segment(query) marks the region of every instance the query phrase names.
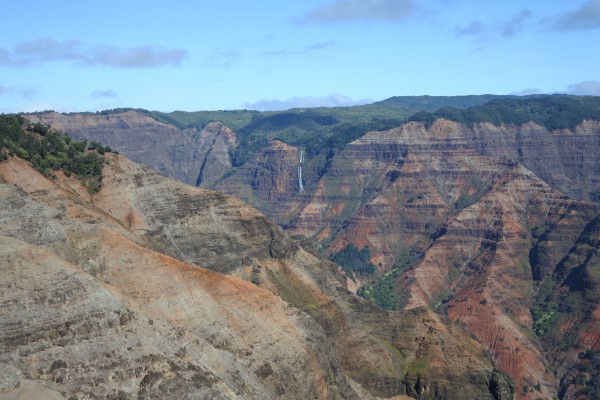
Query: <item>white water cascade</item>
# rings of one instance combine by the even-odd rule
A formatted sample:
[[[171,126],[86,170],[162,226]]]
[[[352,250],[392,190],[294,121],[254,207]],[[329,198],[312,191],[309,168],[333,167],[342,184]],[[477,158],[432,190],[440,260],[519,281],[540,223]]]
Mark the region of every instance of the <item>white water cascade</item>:
[[[304,151],[302,150],[300,150],[300,159],[298,168],[298,172],[299,192],[303,192],[304,191],[302,179],[302,165],[304,161]]]

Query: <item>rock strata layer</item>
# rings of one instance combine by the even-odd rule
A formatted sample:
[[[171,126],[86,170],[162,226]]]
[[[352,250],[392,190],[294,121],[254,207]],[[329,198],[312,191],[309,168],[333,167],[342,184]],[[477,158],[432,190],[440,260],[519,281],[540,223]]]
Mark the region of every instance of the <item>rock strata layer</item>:
[[[408,309],[430,307],[463,325],[484,344],[502,370],[516,380],[519,398],[575,396],[585,376],[580,373],[588,359],[576,357],[599,347],[592,331],[596,330],[594,309],[600,301],[595,294],[594,261],[593,239],[581,240],[600,210],[591,203],[600,201],[600,121],[584,121],[575,128],[551,131],[532,122],[516,126],[478,123],[468,126],[440,119],[431,124],[411,122],[387,131],[369,133],[339,149],[300,161],[302,150],[275,139],[243,165],[230,169],[226,156],[235,145],[235,137],[207,127],[210,138],[223,137],[215,160],[203,155],[207,163],[182,180],[196,185],[209,186],[242,199],[257,208],[290,234],[311,238],[325,255],[337,254],[352,245],[360,251],[367,248],[377,272],[372,276],[356,275],[347,284],[355,289],[393,274],[391,288],[397,307]],[[164,252],[177,259],[255,281],[282,296],[282,283],[259,262],[265,254],[294,260],[299,250],[266,225],[212,216],[240,234],[223,245],[218,239],[200,245],[186,233],[190,229],[205,237],[218,237],[219,232],[195,219],[182,223],[190,197],[178,205],[177,198],[188,192],[182,188],[163,204],[150,194],[155,188],[126,201],[136,205],[125,221],[140,232],[154,250]],[[95,131],[99,120],[90,121],[89,126],[75,120],[81,117],[46,114],[28,117],[89,136],[114,146],[110,141],[113,130],[122,139],[126,134],[107,125]],[[225,251],[235,240],[250,241],[252,246],[240,245],[240,258]],[[249,239],[261,235],[271,238],[268,246],[259,248]],[[131,112],[111,116],[113,120],[142,118]],[[569,333],[568,346],[552,335],[559,331]],[[316,304],[288,296],[308,311]],[[216,166],[205,180],[199,171],[212,163]],[[298,180],[298,168],[301,164],[303,173],[302,192]],[[161,223],[147,224],[144,214]],[[176,176],[174,172],[159,168],[165,175]],[[133,123],[129,134],[141,131]],[[139,160],[156,167],[151,159]],[[193,215],[207,213],[196,208]],[[213,211],[224,207],[213,204]],[[143,119],[148,124],[162,124]],[[574,317],[565,316],[570,309]]]
[[[0,163],[0,271],[3,288],[0,300],[0,362],[3,396],[10,398],[44,396],[48,398],[113,398],[134,399],[171,397],[212,398],[313,398],[323,399],[388,397],[407,394],[417,398],[462,398],[466,392],[472,398],[511,398],[514,389],[509,378],[496,370],[480,345],[464,334],[461,329],[424,308],[398,313],[385,312],[345,290],[346,278],[334,265],[307,253],[258,212],[230,197],[178,183],[118,156],[107,155],[101,192],[91,195],[75,178],[57,174],[56,180],[47,179],[17,157]]]
[[[125,155],[131,160],[145,164],[164,175],[194,186],[209,186],[232,168],[230,153],[236,145],[236,136],[230,129],[217,122],[210,123],[200,130],[193,128],[179,129],[175,126],[160,122],[141,112],[131,110],[120,113],[98,114],[65,114],[51,113],[26,115],[27,119],[47,125],[64,132],[78,140],[95,140],[112,147]]]

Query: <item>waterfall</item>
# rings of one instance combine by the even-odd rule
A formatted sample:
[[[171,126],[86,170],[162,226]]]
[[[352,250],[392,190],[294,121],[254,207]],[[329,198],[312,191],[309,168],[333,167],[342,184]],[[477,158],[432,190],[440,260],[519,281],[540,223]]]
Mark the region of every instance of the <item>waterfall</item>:
[[[302,165],[304,161],[304,154],[303,150],[300,150],[300,159],[298,169],[298,182],[299,192],[303,192],[304,191],[302,179]]]
[[[299,192],[303,192],[304,188],[303,189],[302,176],[302,168],[300,165],[298,168],[298,172],[299,188]]]

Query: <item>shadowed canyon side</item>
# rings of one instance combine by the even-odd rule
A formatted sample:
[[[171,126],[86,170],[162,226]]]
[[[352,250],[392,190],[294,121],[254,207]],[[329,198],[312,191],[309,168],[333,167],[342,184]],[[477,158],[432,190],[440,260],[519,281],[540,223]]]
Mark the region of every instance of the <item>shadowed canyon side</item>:
[[[215,184],[212,188],[225,193],[233,195],[256,207],[260,205],[260,209],[269,210],[269,218],[284,225],[299,212],[303,202],[304,183],[301,187],[302,174],[301,169],[304,165],[303,153],[301,149],[286,144],[275,139],[270,141],[256,156],[237,169],[228,177]]]
[[[191,128],[179,129],[172,125],[158,121],[147,115],[135,110],[130,110],[116,113],[100,114],[85,113],[81,114],[67,114],[49,113],[25,116],[32,122],[45,124],[62,131],[79,140],[85,139],[98,141],[119,151],[135,162],[146,164],[162,174],[194,186],[208,186],[232,168],[230,153],[236,144],[236,135],[221,123],[208,123],[201,129]]]
[[[3,292],[1,366],[5,375],[3,391],[13,396],[31,396],[42,391],[57,398],[89,395],[128,398],[157,398],[166,393],[209,398],[364,398],[408,394],[416,398],[462,398],[466,392],[471,398],[510,399],[514,389],[505,375],[496,371],[480,345],[427,309],[388,314],[345,290],[346,278],[334,265],[306,253],[261,215],[233,198],[174,182],[121,157],[106,154],[101,190],[93,195],[74,177],[57,172],[55,180],[42,176],[27,163],[14,157],[0,163],[0,225]],[[233,278],[202,269],[199,265],[231,274]]]

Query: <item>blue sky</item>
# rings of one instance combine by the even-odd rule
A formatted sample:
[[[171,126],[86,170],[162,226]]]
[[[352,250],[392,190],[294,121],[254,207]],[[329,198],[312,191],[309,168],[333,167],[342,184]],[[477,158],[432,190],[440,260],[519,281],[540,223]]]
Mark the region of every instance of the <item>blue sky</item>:
[[[600,94],[600,0],[502,0],[365,0],[243,1],[237,0],[205,1],[102,0],[74,1],[19,0],[0,3],[0,113],[52,109],[60,111],[92,111],[121,107],[136,107],[154,110],[281,109],[302,106],[337,106],[376,101],[397,95],[526,94],[536,92],[551,93]]]

